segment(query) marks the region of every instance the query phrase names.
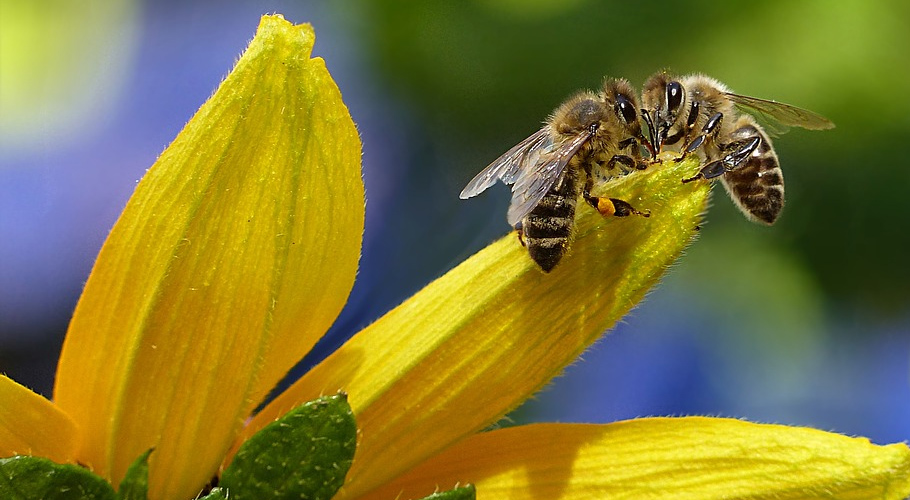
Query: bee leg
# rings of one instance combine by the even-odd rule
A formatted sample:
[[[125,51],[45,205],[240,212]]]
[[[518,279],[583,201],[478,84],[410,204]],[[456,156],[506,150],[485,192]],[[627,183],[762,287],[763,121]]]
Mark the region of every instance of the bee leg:
[[[708,138],[714,138],[720,129],[720,126],[723,120],[723,114],[718,112],[710,118],[703,128],[701,133],[690,142],[684,143],[681,149],[682,153],[678,160],[681,160],[682,158],[698,149],[704,142]]]
[[[753,154],[761,142],[761,139],[758,135],[750,138],[732,143],[723,147],[724,151],[731,151],[724,156],[723,160],[724,164],[728,166],[728,170],[735,169]]]
[[[707,164],[703,167],[700,170],[695,176],[688,178],[682,179],[682,183],[688,183],[702,178],[707,179],[711,179],[719,176],[723,174],[727,171],[722,160],[717,160]]]
[[[698,119],[701,114],[701,102],[697,99],[693,99],[690,109],[688,113],[686,122],[675,135],[677,141],[684,139],[682,146],[680,149],[682,152],[679,158],[680,159],[696,149],[693,148],[689,150],[689,144],[692,139],[691,135],[693,131]]]
[[[515,224],[514,228],[516,232],[519,241],[523,248],[527,246],[524,240],[523,224],[520,220],[519,222]]]
[[[647,168],[648,164],[637,160],[629,155],[614,155],[608,162],[606,166],[607,170],[609,170],[615,167],[617,163],[625,165],[629,170],[634,169],[643,170]]]
[[[681,130],[676,131],[673,135],[667,136],[667,130],[663,130],[661,134],[662,138],[661,142],[665,145],[672,145],[679,141],[684,136],[684,132]]]
[[[761,141],[761,137],[752,137],[752,138],[726,145],[723,150],[728,152],[721,159],[713,161],[704,166],[695,176],[682,180],[683,183],[691,182],[700,178],[709,179],[715,178],[735,169],[745,161],[756,149]]]
[[[611,215],[617,217],[624,217],[632,215],[638,215],[644,217],[650,217],[650,210],[645,210],[644,212],[637,210],[630,204],[624,200],[613,198],[599,198],[599,202],[598,210],[602,215],[607,216]]]
[[[593,179],[589,172],[582,193],[583,199],[605,217],[615,216],[620,217],[636,214],[645,217],[650,217],[650,211],[642,212],[635,209],[628,203],[622,200],[610,198],[592,196],[590,192],[593,187]]]
[[[590,172],[590,167],[586,165],[586,170],[587,176],[585,184],[583,188],[582,195],[585,201],[589,204],[595,209],[607,216],[613,214],[604,214],[601,210],[600,206],[601,202],[601,198],[597,197],[591,195],[590,192],[593,188],[593,178]]]
[[[657,155],[648,140],[644,138],[643,134],[639,131],[637,135],[626,139],[618,143],[618,149],[621,151],[628,149],[629,151],[629,156],[636,158],[636,162],[643,165],[647,163],[642,160],[642,152],[645,151],[653,158]],[[636,167],[642,169],[646,167]]]
[[[650,211],[647,210],[643,212],[635,209],[626,201],[614,198],[600,197],[595,197],[588,195],[584,197],[588,203],[598,211],[602,216],[607,217],[613,216],[618,217],[623,217],[631,215],[639,215],[645,217],[650,217]]]

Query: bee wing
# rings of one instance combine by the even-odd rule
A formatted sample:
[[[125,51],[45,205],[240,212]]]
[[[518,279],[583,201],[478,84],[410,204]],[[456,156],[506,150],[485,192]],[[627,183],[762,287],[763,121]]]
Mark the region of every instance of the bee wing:
[[[788,131],[787,127],[795,126],[811,130],[821,130],[834,128],[834,123],[822,116],[814,112],[784,103],[731,93],[725,93],[741,110],[762,119],[762,123],[772,135],[778,135]]]
[[[593,135],[587,130],[557,144],[552,144],[548,147],[534,152],[526,157],[522,167],[517,172],[517,177],[512,188],[512,197],[507,216],[508,223],[514,226],[526,216],[541,200],[551,188],[555,184],[560,180],[568,163],[581,147]]]
[[[495,183],[498,178],[507,184],[513,184],[523,164],[527,163],[528,158],[538,150],[552,145],[548,126],[543,128],[522,141],[495,160],[473,178],[460,193],[459,198],[464,199],[472,197],[484,191]]]

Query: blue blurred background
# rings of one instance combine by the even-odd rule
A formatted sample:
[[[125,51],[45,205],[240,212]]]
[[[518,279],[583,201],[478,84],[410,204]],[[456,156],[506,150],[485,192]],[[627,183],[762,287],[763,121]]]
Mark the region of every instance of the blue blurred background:
[[[465,183],[496,156],[532,132],[558,103],[579,88],[596,88],[605,75],[627,77],[637,86],[656,69],[709,73],[741,93],[793,103],[827,115],[838,127],[825,133],[794,130],[775,141],[787,182],[787,207],[775,227],[759,227],[743,219],[719,187],[701,236],[648,299],[544,391],[510,416],[510,422],[551,421],[603,422],[649,415],[705,414],[808,426],[868,437],[879,444],[910,439],[910,196],[910,171],[905,150],[910,131],[910,4],[901,1],[709,2],[599,2],[591,0],[477,0],[461,2],[272,1],[208,2],[111,0],[106,2],[4,0],[0,8],[0,371],[48,396],[67,322],[99,247],[140,177],[219,83],[255,32],[261,14],[279,12],[294,23],[311,22],[318,33],[314,54],[325,58],[363,137],[368,210],[361,270],[351,300],[334,328],[297,372],[317,361],[362,327],[506,231],[507,190],[501,187],[466,203],[456,196]]]

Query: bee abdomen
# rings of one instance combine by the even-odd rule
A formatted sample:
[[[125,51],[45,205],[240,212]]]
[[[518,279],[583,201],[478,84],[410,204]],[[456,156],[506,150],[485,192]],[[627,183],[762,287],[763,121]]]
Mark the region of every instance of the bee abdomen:
[[[566,218],[551,217],[547,218],[530,215],[525,219],[523,226],[524,236],[530,257],[546,272],[552,270],[559,262],[565,253],[571,237],[574,220],[574,205]]]
[[[737,168],[725,174],[722,178],[722,182],[741,211],[753,220],[771,225],[776,221],[784,205],[784,184],[778,158],[767,136],[751,124],[737,129],[732,135],[737,138],[757,136],[761,138],[761,142],[751,156]]]
[[[523,235],[531,258],[540,266],[543,271],[548,272],[557,265],[567,250],[574,226],[574,222],[577,194],[575,187],[576,179],[572,176],[567,175],[560,186],[548,192],[540,202],[528,215],[522,222]]]

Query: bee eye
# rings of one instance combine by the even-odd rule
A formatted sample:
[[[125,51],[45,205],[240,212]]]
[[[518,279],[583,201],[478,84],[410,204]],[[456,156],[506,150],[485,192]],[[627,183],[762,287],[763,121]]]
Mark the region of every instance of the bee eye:
[[[635,108],[627,98],[621,95],[617,95],[617,105],[619,113],[622,117],[626,123],[632,123],[636,121],[637,117]]]
[[[669,113],[675,113],[681,105],[682,99],[682,94],[683,90],[681,85],[679,82],[673,81],[673,82],[668,83],[666,90],[667,106]]]

